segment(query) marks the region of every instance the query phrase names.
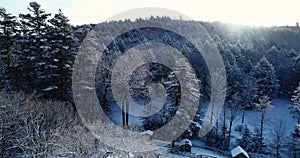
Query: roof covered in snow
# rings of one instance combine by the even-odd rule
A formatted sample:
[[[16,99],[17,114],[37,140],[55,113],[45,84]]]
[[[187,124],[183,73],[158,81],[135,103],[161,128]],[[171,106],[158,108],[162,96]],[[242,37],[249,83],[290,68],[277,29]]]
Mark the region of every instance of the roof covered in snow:
[[[141,132],[142,135],[151,135],[152,136],[153,135],[153,131],[149,130],[145,130],[147,131]]]
[[[249,157],[246,151],[244,150],[239,146],[238,146],[232,150],[231,151],[232,157],[236,157],[238,155],[242,153],[244,155],[248,158],[249,158]]]
[[[183,145],[187,145],[187,144],[191,146],[192,146],[192,142],[188,139],[184,139],[177,145],[181,146]]]

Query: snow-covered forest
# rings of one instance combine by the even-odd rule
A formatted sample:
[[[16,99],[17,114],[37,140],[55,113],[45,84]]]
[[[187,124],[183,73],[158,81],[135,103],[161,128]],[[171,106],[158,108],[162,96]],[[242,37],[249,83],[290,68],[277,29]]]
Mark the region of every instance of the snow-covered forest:
[[[1,61],[0,86],[0,157],[174,157],[178,156],[176,151],[183,140],[192,146],[191,151],[183,151],[179,153],[192,157],[201,154],[219,157],[231,157],[230,151],[239,145],[252,157],[300,157],[300,26],[256,27],[243,26],[214,22],[208,22],[175,20],[168,17],[151,17],[144,19],[105,22],[98,24],[104,30],[98,30],[103,41],[112,38],[108,36],[101,36],[101,32],[109,34],[133,25],[143,24],[162,23],[170,28],[179,28],[185,31],[187,36],[199,41],[199,45],[209,45],[216,44],[225,64],[227,80],[226,96],[223,109],[217,122],[210,132],[202,138],[198,136],[211,93],[209,72],[204,68],[205,62],[194,59],[191,64],[197,66],[195,72],[201,72],[200,78],[194,79],[186,67],[182,67],[175,71],[170,68],[152,63],[138,70],[135,75],[141,75],[149,69],[148,76],[144,77],[144,84],[140,83],[140,78],[133,80],[129,83],[132,90],[130,95],[120,88],[119,94],[123,99],[122,108],[117,108],[107,88],[108,79],[111,74],[106,71],[99,71],[95,76],[97,96],[106,114],[112,121],[126,129],[142,132],[155,130],[163,126],[170,121],[178,109],[177,105],[180,101],[180,97],[192,97],[190,104],[194,103],[193,97],[200,93],[201,97],[195,117],[191,118],[191,124],[181,135],[172,142],[158,150],[142,153],[126,152],[115,149],[103,143],[94,137],[83,124],[77,113],[72,91],[72,78],[73,66],[82,42],[88,33],[93,30],[96,24],[89,24],[78,26],[71,25],[67,16],[60,10],[56,13],[48,13],[42,6],[35,2],[30,2],[28,6],[28,12],[13,16],[6,8],[0,8],[0,57]],[[143,104],[149,102],[148,89],[152,82],[161,84],[163,90],[151,93],[150,97],[156,94],[160,98],[152,103],[157,104],[167,101],[162,110],[151,116],[142,118],[130,115],[130,102],[127,97],[132,97],[134,101]],[[199,25],[203,26],[210,35],[213,41],[202,41],[200,37],[194,36],[195,32],[200,31]],[[175,73],[180,75],[190,84],[180,88]],[[112,49],[121,49],[133,41],[130,36],[122,42],[122,46]],[[183,44],[181,52],[191,52],[188,46]],[[165,60],[175,59],[173,55],[158,58]],[[175,64],[185,64],[183,60],[169,61]],[[192,89],[189,85],[198,84],[202,85],[197,89]],[[152,137],[158,140],[166,135]],[[169,37],[162,37],[162,40],[169,40]],[[181,90],[191,92],[181,94]],[[139,42],[145,40],[141,37]],[[179,41],[176,45],[182,45]]]

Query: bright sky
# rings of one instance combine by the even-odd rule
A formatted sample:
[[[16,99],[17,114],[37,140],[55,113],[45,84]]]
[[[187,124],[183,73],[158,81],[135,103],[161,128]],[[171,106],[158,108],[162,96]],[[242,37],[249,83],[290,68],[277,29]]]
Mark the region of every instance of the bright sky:
[[[298,20],[300,22],[300,0],[167,0],[169,1],[163,0],[37,0],[47,12],[56,13],[60,7],[69,18],[71,23],[76,25],[77,24],[97,23],[105,21],[109,18],[121,12],[142,7],[159,7],[177,11],[195,20],[210,21],[217,21],[254,26],[270,26],[287,25],[294,26]],[[0,6],[4,7],[8,11],[16,15],[20,13],[27,13],[27,6],[31,0],[0,0]]]

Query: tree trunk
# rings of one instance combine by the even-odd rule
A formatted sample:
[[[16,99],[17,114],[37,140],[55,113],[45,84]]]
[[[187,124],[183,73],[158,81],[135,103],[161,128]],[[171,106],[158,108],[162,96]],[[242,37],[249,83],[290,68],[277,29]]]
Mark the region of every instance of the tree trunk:
[[[175,146],[175,141],[173,139],[172,143],[171,147],[172,146],[173,149]]]
[[[228,141],[227,146],[229,147],[230,146],[231,134],[233,122],[234,119],[231,119],[229,125],[228,137]]]
[[[279,151],[279,145],[277,141],[276,150],[276,157],[279,158],[280,158]]]
[[[122,122],[124,128],[126,124],[125,121],[125,99],[122,99]]]
[[[242,124],[244,124],[245,118],[245,110],[243,110],[242,117]]]
[[[259,148],[263,147],[262,146],[263,136],[263,130],[264,122],[265,112],[263,111],[261,111],[261,115],[260,130],[260,136],[259,140],[260,140],[259,144]]]
[[[227,145],[226,140],[226,111],[224,107],[223,111],[224,109],[223,118],[223,127],[222,131],[223,135],[223,149],[227,148],[226,147],[226,143]]]
[[[129,123],[129,104],[128,93],[126,93],[126,114],[125,112],[126,116],[126,127],[130,126],[129,125],[128,121]]]
[[[218,143],[219,142],[218,129],[218,119],[216,122],[216,127],[215,140],[216,140],[215,143]]]

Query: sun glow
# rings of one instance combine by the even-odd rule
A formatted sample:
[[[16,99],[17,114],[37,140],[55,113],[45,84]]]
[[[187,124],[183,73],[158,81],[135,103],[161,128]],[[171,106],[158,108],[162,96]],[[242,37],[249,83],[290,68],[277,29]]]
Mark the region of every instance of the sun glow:
[[[159,7],[174,10],[182,13],[195,20],[202,21],[218,21],[253,26],[276,26],[295,25],[297,21],[300,21],[299,12],[299,7],[300,1],[296,0],[280,0],[276,1],[264,0],[265,1],[257,0],[228,0],[224,1],[220,0],[196,0],[176,1],[154,0],[129,0],[125,1],[113,0],[108,1],[106,0],[53,0],[49,1],[43,0],[36,1],[41,4],[44,9],[49,12],[56,13],[60,7],[71,21],[72,24],[76,24],[97,23],[102,22],[119,13],[124,11],[144,7]],[[0,5],[6,8],[10,12],[17,15],[22,12],[26,12],[26,7],[28,4],[29,0],[18,2],[7,0],[0,0],[2,1]]]

